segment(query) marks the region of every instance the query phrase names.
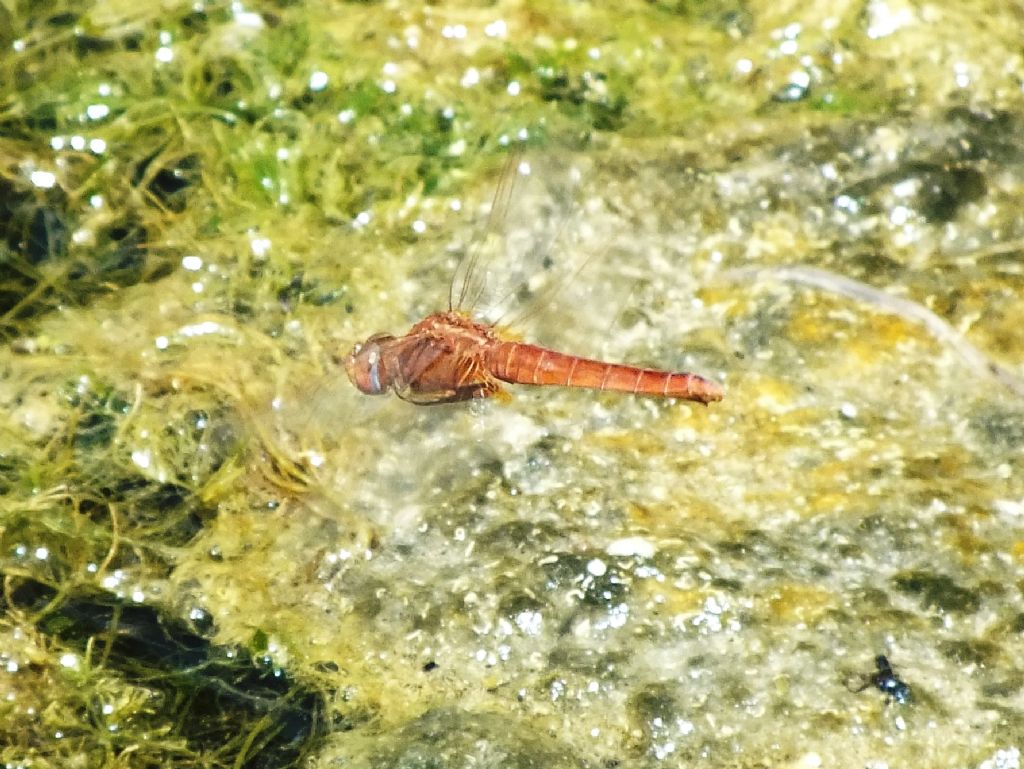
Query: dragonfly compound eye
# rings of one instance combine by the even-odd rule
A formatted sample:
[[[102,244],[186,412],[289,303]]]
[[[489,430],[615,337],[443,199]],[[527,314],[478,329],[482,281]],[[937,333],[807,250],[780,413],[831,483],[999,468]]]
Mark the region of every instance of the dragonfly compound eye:
[[[390,383],[382,380],[380,345],[375,342],[369,341],[364,344],[355,346],[343,362],[347,374],[351,382],[363,393],[374,395],[380,394],[386,390]]]

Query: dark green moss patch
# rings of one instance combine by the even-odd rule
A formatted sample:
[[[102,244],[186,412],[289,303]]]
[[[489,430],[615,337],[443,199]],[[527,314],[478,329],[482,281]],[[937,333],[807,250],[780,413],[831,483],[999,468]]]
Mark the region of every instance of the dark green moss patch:
[[[991,665],[996,662],[1000,653],[1000,647],[992,643],[979,640],[960,640],[939,643],[940,651],[950,659],[962,665]]]
[[[949,222],[963,206],[979,199],[987,192],[987,186],[984,175],[975,167],[928,161],[910,161],[898,168],[876,177],[859,182],[846,188],[842,194],[859,202],[870,210],[886,211],[896,205],[892,197],[899,197],[902,205],[908,206],[920,212],[930,222]],[[907,196],[903,191],[912,188],[915,194]],[[898,186],[901,193],[897,195],[894,189]]]
[[[968,614],[974,613],[980,608],[981,599],[977,593],[962,586],[948,576],[931,572],[913,571],[900,574],[893,579],[893,583],[897,590],[919,598],[923,608],[933,608],[943,611],[953,611]]]
[[[58,597],[53,589],[34,581],[7,577],[0,605],[5,612],[43,613],[37,628],[55,643],[93,661],[98,670],[116,677],[122,687],[147,690],[151,709],[144,715],[110,736],[109,745],[115,754],[146,743],[145,753],[158,755],[171,745],[185,763],[179,765],[235,766],[268,769],[297,765],[318,736],[322,706],[320,695],[297,684],[279,671],[263,667],[242,651],[221,649],[153,606],[127,604],[104,594],[78,591]],[[85,718],[77,728],[69,723],[67,736],[70,741],[86,739],[91,726]]]

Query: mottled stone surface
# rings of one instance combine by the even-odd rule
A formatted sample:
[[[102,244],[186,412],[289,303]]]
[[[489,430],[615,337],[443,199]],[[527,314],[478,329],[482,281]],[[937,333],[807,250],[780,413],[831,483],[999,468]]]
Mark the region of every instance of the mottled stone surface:
[[[621,10],[500,3],[486,8],[344,4],[255,9],[171,4],[162,14],[119,7],[0,10],[0,189],[4,211],[0,398],[6,414],[0,513],[0,758],[10,766],[303,765],[329,767],[1017,767],[1024,734],[1024,215],[1024,76],[1020,10],[1006,3],[763,4],[656,2]],[[707,375],[725,384],[726,400],[708,407],[573,390],[512,388],[513,401],[423,408],[355,392],[333,360],[376,330],[397,333],[446,303],[450,278],[469,253],[516,334],[575,353]],[[484,214],[508,145],[522,142],[533,172],[496,226]],[[876,686],[880,654],[913,695],[903,704]]]

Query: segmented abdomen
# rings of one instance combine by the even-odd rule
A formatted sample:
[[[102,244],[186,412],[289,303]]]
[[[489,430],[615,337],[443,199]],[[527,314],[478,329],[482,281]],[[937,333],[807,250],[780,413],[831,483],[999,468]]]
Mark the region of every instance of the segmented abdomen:
[[[500,342],[490,347],[486,356],[487,368],[497,378],[505,382],[532,385],[552,385],[624,392],[636,394],[685,399],[706,403],[721,400],[723,396],[722,388],[716,383],[694,374],[682,372],[669,372],[598,361],[562,353],[535,345],[516,342]]]

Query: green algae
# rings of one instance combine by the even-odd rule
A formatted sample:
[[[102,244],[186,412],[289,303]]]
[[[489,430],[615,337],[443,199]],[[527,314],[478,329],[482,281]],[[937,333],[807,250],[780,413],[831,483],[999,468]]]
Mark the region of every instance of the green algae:
[[[320,766],[803,765],[977,765],[1022,740],[1015,641],[1021,627],[1020,406],[1016,397],[908,321],[834,293],[780,282],[727,279],[728,268],[809,263],[926,305],[1011,371],[1020,360],[1021,57],[1012,14],[995,3],[920,10],[901,4],[783,9],[748,3],[658,3],[622,11],[586,5],[397,6],[84,3],[0,3],[0,329],[8,341],[0,373],[6,419],[0,461],[0,565],[5,590],[0,628],[0,759],[12,766]],[[453,241],[466,241],[508,144],[594,155],[588,193],[604,200],[578,246],[602,255],[584,273],[594,292],[545,335],[554,343],[595,345],[594,333],[612,336],[600,353],[724,376],[728,400],[710,410],[591,394],[519,392],[512,406],[417,411],[400,402],[369,403],[341,385],[331,357],[356,340],[442,306]],[[916,694],[908,710],[842,684],[886,651]]]
[[[310,735],[318,698],[235,650],[214,650],[202,636],[148,607],[113,601],[110,597],[80,589],[57,600],[52,591],[37,582],[22,580],[5,585],[4,613],[18,618],[34,612],[39,633],[61,651],[60,667],[43,672],[53,687],[62,684],[71,688],[67,702],[55,696],[45,709],[43,721],[54,730],[53,742],[38,752],[40,763],[84,760],[101,766],[130,754],[133,766],[159,766],[171,759],[185,764],[205,762],[276,766],[295,760],[295,754]],[[4,728],[8,753],[31,752],[32,713],[9,712]]]

